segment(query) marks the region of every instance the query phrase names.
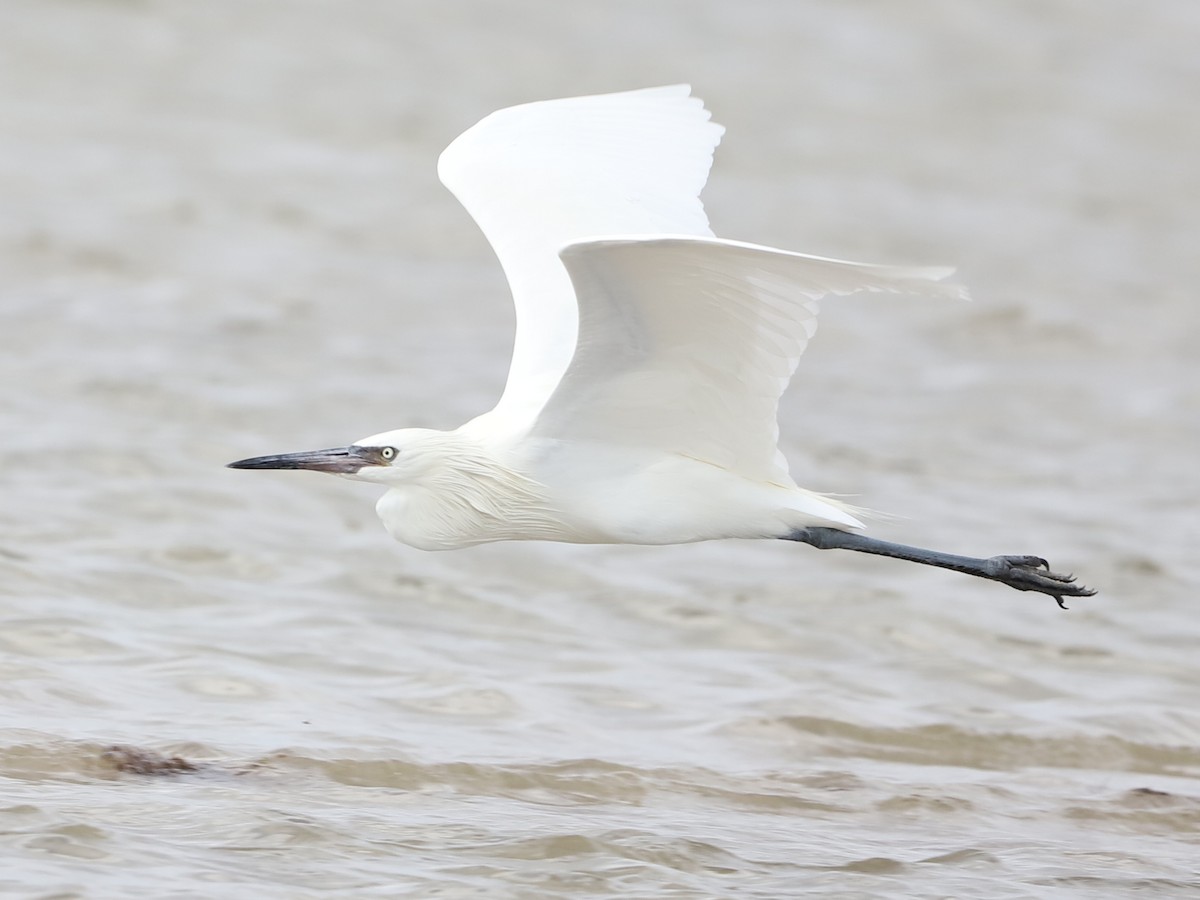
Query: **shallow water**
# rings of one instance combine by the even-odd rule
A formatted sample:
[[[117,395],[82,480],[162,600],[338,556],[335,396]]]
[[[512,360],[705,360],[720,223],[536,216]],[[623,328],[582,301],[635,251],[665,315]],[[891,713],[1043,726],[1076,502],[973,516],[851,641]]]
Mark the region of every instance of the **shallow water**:
[[[1197,625],[1200,387],[1196,359],[1200,167],[1200,9],[1189,3],[665,3],[446,5],[18,0],[0,8],[0,467],[0,891],[28,897],[610,897],[1002,897],[1191,896],[1200,889],[1200,629]],[[891,539],[971,553],[1038,552],[1102,590],[1063,613],[1049,599],[890,562],[758,542],[647,548],[499,545],[431,555],[392,544],[374,519],[371,488],[322,477],[225,471],[228,459],[339,444],[391,426],[452,427],[494,401],[507,363],[512,315],[488,248],[433,174],[439,148],[486,112],[515,101],[690,80],[729,130],[705,198],[718,234],[829,255],[896,262],[959,262],[973,304],[872,297],[831,302],[781,413],[785,447],[799,482],[902,517],[873,529]]]

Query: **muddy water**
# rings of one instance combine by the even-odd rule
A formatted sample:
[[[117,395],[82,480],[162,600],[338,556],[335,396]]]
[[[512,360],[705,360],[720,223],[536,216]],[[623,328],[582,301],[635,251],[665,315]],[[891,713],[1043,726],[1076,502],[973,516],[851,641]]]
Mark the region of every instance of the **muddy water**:
[[[32,897],[402,897],[1191,896],[1200,890],[1200,651],[1196,449],[1200,446],[1199,283],[1200,14],[1192,3],[908,3],[423,4],[14,0],[0,8],[0,865],[0,892]],[[245,455],[335,445],[394,425],[453,426],[491,404],[506,367],[512,321],[500,275],[481,237],[433,175],[439,148],[484,113],[515,101],[689,80],[729,128],[706,199],[718,234],[829,255],[896,262],[959,262],[973,304],[870,297],[831,302],[781,414],[785,446],[800,482],[897,515],[874,530],[892,539],[972,553],[1039,552],[1103,591],[1064,614],[1051,601],[942,573],[793,546],[733,543],[662,549],[504,545],[430,555],[391,544],[372,514],[373,489],[315,476],[229,472],[222,463]]]

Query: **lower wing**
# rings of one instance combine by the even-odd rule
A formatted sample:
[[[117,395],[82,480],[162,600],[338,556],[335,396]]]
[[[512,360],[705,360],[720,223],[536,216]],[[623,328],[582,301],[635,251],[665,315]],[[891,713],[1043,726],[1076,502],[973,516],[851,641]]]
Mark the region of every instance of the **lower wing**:
[[[694,458],[757,480],[793,486],[778,448],[777,405],[816,326],[819,297],[867,291],[966,297],[963,287],[941,281],[953,269],[869,265],[821,258],[717,238],[653,236],[590,240],[566,246],[560,254],[574,286],[580,313],[577,347],[569,366],[535,422],[533,435],[647,448]]]

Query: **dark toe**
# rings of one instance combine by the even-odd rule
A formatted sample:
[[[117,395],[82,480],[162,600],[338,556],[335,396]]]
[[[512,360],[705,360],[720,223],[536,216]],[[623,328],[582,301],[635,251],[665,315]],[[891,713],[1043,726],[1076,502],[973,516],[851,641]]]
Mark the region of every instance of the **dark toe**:
[[[1083,597],[1095,595],[1096,591],[1085,586],[1076,584],[1074,575],[1051,572],[1045,559],[1031,556],[999,556],[987,560],[988,577],[1019,590],[1040,592],[1054,597],[1060,606],[1065,608],[1062,597]]]

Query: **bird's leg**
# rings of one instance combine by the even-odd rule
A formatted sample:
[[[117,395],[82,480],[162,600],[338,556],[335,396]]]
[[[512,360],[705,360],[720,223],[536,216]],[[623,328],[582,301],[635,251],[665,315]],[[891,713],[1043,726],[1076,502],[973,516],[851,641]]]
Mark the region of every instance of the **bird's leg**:
[[[810,544],[819,549],[845,549],[890,557],[952,570],[1002,583],[1021,591],[1037,591],[1054,597],[1060,607],[1066,609],[1063,596],[1080,597],[1096,594],[1095,590],[1074,583],[1074,576],[1050,572],[1047,560],[1034,556],[996,556],[989,558],[974,558],[914,547],[872,538],[860,534],[827,527],[800,528],[784,539]]]

